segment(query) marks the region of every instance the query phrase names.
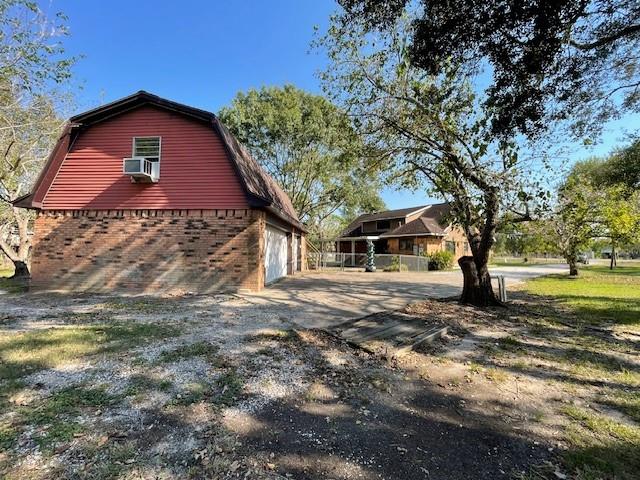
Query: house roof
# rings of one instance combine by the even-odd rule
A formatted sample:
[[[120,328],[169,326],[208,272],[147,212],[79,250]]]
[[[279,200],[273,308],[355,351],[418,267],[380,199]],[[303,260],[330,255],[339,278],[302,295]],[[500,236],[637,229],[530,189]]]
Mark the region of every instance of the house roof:
[[[445,234],[441,224],[450,211],[450,204],[446,203],[419,206],[378,212],[366,214],[362,214],[349,224],[343,232],[342,237],[351,236],[355,232],[358,236],[362,224],[367,222],[381,220],[387,220],[401,218],[406,219],[410,215],[420,214],[419,218],[398,227],[391,232],[385,232],[381,236],[390,237],[392,232],[398,235],[420,234],[433,235]],[[430,221],[414,223],[422,218]],[[401,233],[397,233],[400,229],[406,229]]]
[[[384,238],[388,237],[405,236],[417,236],[424,235],[445,236],[446,232],[436,220],[432,218],[421,216],[414,220],[398,227],[391,231],[381,234],[380,237]]]
[[[165,99],[141,90],[132,95],[77,115],[70,118],[62,134],[34,185],[31,193],[14,200],[14,205],[19,207],[40,209],[45,194],[66,154],[70,145],[79,132],[91,125],[142,106],[149,105],[179,113],[209,124],[219,135],[237,174],[251,207],[262,207],[286,221],[304,230],[290,199],[278,184],[267,173],[213,113]]]
[[[408,208],[389,210],[371,213],[362,214],[350,223],[345,229],[342,236],[345,236],[353,231],[364,222],[400,218],[405,218],[409,215],[420,211],[428,207],[428,205],[423,206],[413,207]]]

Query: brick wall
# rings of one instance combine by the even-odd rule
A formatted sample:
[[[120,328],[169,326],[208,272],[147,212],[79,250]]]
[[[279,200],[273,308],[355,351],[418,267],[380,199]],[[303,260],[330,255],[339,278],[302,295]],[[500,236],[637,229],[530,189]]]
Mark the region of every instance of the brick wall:
[[[191,291],[201,293],[228,290],[260,290],[264,284],[263,251],[265,220],[264,212],[255,210],[244,209],[240,210],[129,210],[107,211],[41,211],[36,220],[32,264],[32,287],[60,290],[109,291],[117,290],[139,293],[159,293]]]

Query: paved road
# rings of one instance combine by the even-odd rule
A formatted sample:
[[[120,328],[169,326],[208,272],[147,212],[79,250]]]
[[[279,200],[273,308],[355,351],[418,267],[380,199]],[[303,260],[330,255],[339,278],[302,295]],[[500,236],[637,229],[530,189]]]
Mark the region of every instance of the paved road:
[[[274,285],[258,293],[243,295],[250,301],[283,318],[308,328],[327,328],[350,319],[381,311],[400,308],[408,303],[417,301],[426,297],[441,298],[456,295],[461,292],[462,276],[461,271],[443,272],[403,272],[399,273],[381,272],[372,273],[344,271],[346,272],[310,272],[302,275],[286,278]],[[507,286],[538,276],[566,271],[566,265],[540,265],[524,267],[500,267],[491,270],[492,275],[504,275]]]

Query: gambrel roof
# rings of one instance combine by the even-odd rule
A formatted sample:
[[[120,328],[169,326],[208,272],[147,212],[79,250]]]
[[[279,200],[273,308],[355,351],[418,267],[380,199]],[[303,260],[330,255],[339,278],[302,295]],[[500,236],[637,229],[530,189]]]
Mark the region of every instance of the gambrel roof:
[[[165,99],[142,90],[134,94],[75,116],[71,117],[33,187],[32,192],[15,200],[13,205],[25,208],[40,209],[45,195],[61,164],[78,134],[89,126],[142,106],[151,106],[181,114],[208,124],[219,135],[251,207],[264,208],[284,220],[303,229],[297,214],[289,197],[273,179],[258,163],[213,113]]]

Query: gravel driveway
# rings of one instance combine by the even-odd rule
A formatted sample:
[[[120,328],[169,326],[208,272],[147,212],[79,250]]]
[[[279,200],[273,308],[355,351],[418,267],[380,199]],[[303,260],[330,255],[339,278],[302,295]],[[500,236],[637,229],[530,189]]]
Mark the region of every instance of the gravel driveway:
[[[267,309],[284,320],[291,321],[305,328],[328,328],[350,319],[386,310],[400,308],[411,302],[429,297],[434,298],[442,298],[460,294],[462,284],[462,275],[459,270],[446,272],[380,272],[370,273],[354,271],[311,272],[292,277],[288,277],[259,293],[242,295],[246,300]],[[508,287],[530,278],[565,271],[567,265],[538,265],[523,267],[499,267],[491,270],[492,275],[504,275]]]

